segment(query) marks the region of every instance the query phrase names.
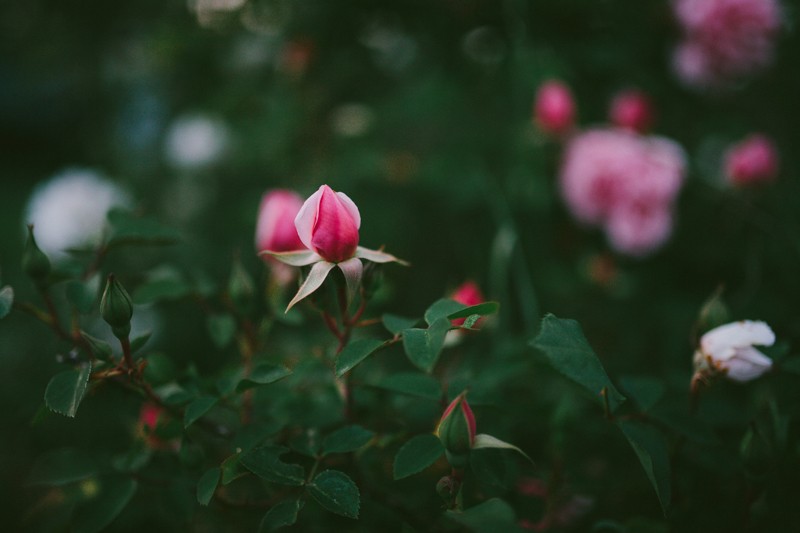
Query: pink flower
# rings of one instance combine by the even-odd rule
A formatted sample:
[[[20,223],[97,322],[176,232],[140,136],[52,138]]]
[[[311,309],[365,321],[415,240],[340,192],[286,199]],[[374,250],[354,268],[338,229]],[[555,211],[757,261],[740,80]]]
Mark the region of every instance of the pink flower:
[[[268,250],[278,252],[301,250],[305,248],[297,232],[294,221],[303,203],[302,198],[294,191],[282,189],[277,189],[265,193],[261,201],[258,217],[255,240],[257,252]]]
[[[534,106],[534,120],[542,131],[551,135],[564,135],[572,128],[575,118],[575,106],[570,89],[562,82],[555,80],[549,80],[541,85],[536,94]]]
[[[359,229],[361,220],[358,208],[348,196],[341,192],[334,192],[328,185],[323,185],[310,197],[303,204],[295,220],[298,235],[303,244],[327,261],[337,263],[352,258],[355,254],[359,239]]]
[[[732,185],[741,185],[772,181],[778,173],[779,161],[777,151],[770,139],[762,135],[755,134],[734,145],[726,152],[724,164],[726,177]]]
[[[574,137],[567,146],[560,174],[561,191],[572,214],[583,223],[604,228],[613,247],[619,251],[630,255],[639,256],[652,252],[665,242],[671,232],[672,222],[672,204],[680,189],[684,179],[685,159],[682,149],[675,143],[664,138],[638,135],[632,132],[610,129],[597,129],[584,132]]]
[[[772,60],[775,37],[781,25],[780,7],[777,0],[674,0],[675,15],[684,32],[684,40],[675,51],[674,67],[679,77],[689,85],[700,87],[718,85],[752,73],[768,65]]]
[[[450,297],[453,300],[467,306],[474,306],[483,303],[485,299],[478,285],[472,281],[467,281],[459,286],[456,290]],[[459,326],[465,323],[466,318],[459,318],[451,320],[452,326]],[[477,327],[478,323],[475,324]]]
[[[615,96],[612,102],[609,114],[609,118],[611,123],[619,127],[642,133],[646,131],[651,127],[654,120],[654,113],[652,104],[648,96],[644,93],[637,90],[628,90],[619,93]]]

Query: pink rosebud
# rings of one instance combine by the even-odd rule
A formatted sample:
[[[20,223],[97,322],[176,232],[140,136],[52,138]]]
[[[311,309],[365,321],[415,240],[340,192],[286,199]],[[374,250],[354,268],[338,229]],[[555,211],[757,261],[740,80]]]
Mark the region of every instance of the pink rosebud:
[[[139,422],[142,428],[150,432],[154,431],[156,428],[160,417],[163,411],[160,407],[154,404],[147,403],[142,405],[139,416]]]
[[[448,457],[452,464],[454,459],[458,462],[468,454],[474,443],[476,435],[476,423],[474,415],[466,399],[466,392],[461,392],[451,403],[444,412],[436,430],[437,435],[448,453]]]
[[[766,136],[755,134],[734,145],[726,152],[724,165],[726,176],[729,182],[734,185],[742,185],[772,181],[778,173],[779,164],[777,151],[771,141]]]
[[[550,135],[562,135],[566,133],[572,128],[575,118],[575,107],[571,91],[564,83],[556,80],[549,80],[541,85],[537,92],[534,105],[534,120],[542,131]]]
[[[265,193],[261,201],[258,217],[255,242],[256,250],[260,252],[266,250],[277,252],[300,250],[305,248],[297,232],[294,221],[303,203],[302,198],[294,191],[282,189],[277,189]],[[269,260],[273,259],[268,255],[262,255]]]
[[[467,306],[474,306],[483,303],[485,299],[478,285],[472,281],[467,281],[457,288],[450,298],[457,302]],[[452,326],[460,326],[466,321],[465,317],[451,320]]]
[[[636,90],[629,90],[618,93],[614,98],[612,102],[609,114],[609,118],[611,123],[619,127],[642,133],[650,129],[654,120],[654,113],[652,104],[648,96],[643,92]]]
[[[165,441],[155,434],[156,429],[164,416],[164,409],[157,405],[150,403],[146,403],[141,406],[137,424],[137,432],[144,441],[147,447],[155,450],[162,449],[174,448],[177,442],[169,442]]]
[[[359,240],[360,215],[357,207],[349,197],[341,192],[334,192],[328,185],[322,185],[314,194],[305,201],[295,219],[295,225],[300,239],[305,246],[330,263],[339,263],[354,257]]]

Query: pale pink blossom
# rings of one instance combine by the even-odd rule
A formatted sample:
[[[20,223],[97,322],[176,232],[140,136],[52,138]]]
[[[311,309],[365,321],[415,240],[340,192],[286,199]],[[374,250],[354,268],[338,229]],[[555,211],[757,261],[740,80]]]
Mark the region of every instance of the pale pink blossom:
[[[609,113],[609,119],[611,123],[621,128],[628,129],[642,133],[650,129],[654,121],[654,113],[653,106],[648,96],[640,90],[626,90],[617,94],[612,101]]]
[[[713,375],[719,373],[726,375],[729,379],[740,382],[746,382],[757,378],[771,369],[773,361],[753,346],[772,346],[775,341],[775,334],[765,322],[744,320],[723,325],[709,331],[702,336],[699,348],[695,353],[694,360],[696,375],[709,373]]]
[[[567,146],[560,174],[560,183],[562,194],[573,216],[583,223],[604,228],[612,246],[619,251],[631,255],[640,256],[652,252],[666,241],[672,229],[672,205],[683,183],[685,170],[685,156],[679,145],[665,138],[639,135],[629,131],[616,129],[592,129],[575,136]]]
[[[575,106],[572,94],[568,86],[557,80],[548,80],[539,87],[534,101],[534,121],[542,131],[550,135],[564,135],[572,129],[575,119]]]
[[[781,10],[777,0],[674,0],[674,12],[684,34],[683,40],[676,49],[673,60],[675,70],[680,78],[689,85],[700,87],[718,85],[752,73],[770,65],[774,52],[774,41],[781,24]]]
[[[276,189],[268,192],[263,195],[259,209],[255,240],[257,252],[267,250],[281,252],[306,249],[298,235],[295,225],[295,219],[303,203],[303,199],[294,191],[283,189]]]
[[[779,160],[777,151],[771,140],[762,135],[755,134],[734,145],[726,152],[724,164],[726,178],[732,185],[743,185],[771,181],[776,177],[779,167]]]

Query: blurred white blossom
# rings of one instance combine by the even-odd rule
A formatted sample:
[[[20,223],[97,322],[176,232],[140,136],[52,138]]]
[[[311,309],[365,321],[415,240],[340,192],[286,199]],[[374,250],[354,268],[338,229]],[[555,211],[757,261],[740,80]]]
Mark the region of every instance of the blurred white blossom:
[[[709,331],[702,336],[699,348],[695,354],[694,359],[695,368],[697,372],[720,372],[725,374],[729,379],[740,382],[750,381],[760,376],[769,370],[773,361],[753,346],[772,346],[775,341],[775,334],[765,322],[744,320],[723,325]]]
[[[212,164],[220,159],[227,150],[230,144],[230,132],[225,123],[218,119],[204,115],[185,115],[175,120],[170,127],[165,142],[165,155],[169,163],[177,168],[190,169],[198,169]]]

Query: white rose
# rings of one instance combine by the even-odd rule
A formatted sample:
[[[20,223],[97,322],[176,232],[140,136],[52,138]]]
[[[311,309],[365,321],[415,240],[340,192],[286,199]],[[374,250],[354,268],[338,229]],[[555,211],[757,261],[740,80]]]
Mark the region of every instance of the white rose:
[[[695,352],[694,361],[696,371],[711,370],[721,372],[734,381],[743,382],[749,381],[757,378],[769,370],[773,361],[752,346],[772,346],[775,341],[775,334],[765,322],[745,320],[723,325],[709,331],[702,336],[699,349]]]

